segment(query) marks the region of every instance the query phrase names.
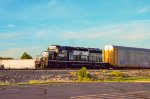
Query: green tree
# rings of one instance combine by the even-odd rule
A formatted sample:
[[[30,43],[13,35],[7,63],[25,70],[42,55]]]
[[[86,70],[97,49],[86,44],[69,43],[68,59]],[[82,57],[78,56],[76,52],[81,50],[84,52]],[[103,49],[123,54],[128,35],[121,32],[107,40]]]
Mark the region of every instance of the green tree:
[[[22,56],[21,55],[21,59],[33,59],[32,56],[31,56],[25,52],[24,52]]]

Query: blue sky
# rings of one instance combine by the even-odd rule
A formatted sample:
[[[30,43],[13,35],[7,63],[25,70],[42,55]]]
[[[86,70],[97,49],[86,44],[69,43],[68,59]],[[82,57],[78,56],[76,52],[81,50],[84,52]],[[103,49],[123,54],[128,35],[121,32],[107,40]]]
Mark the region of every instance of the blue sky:
[[[150,0],[0,0],[0,56],[4,57],[8,57],[19,58],[25,51],[35,57],[36,54],[40,54],[42,51],[46,50],[48,46],[53,44],[62,45],[69,45],[74,46],[89,47],[104,48],[105,45],[109,44],[135,47],[150,48],[150,4]]]

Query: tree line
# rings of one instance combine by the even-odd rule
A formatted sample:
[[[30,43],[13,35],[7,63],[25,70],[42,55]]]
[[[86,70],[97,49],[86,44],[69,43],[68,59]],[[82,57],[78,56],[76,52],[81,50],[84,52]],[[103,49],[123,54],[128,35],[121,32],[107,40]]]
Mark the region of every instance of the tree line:
[[[13,60],[15,58],[7,57],[0,57],[0,60]]]
[[[33,59],[33,57],[26,52],[24,52],[21,57],[21,59]],[[0,60],[13,60],[15,58],[9,57],[0,57]]]

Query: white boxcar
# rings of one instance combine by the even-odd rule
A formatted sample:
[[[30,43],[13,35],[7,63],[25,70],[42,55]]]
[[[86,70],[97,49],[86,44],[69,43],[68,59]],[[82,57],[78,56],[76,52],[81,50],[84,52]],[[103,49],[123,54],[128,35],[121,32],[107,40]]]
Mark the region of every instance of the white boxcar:
[[[3,67],[6,69],[35,69],[35,60],[33,59],[22,59],[20,60],[0,60],[0,64],[2,68]]]
[[[146,68],[150,68],[150,49],[139,48],[129,47],[117,46],[111,45],[107,45],[107,47],[106,45],[104,49],[103,56],[104,62],[109,62],[111,65],[121,67],[131,67]]]

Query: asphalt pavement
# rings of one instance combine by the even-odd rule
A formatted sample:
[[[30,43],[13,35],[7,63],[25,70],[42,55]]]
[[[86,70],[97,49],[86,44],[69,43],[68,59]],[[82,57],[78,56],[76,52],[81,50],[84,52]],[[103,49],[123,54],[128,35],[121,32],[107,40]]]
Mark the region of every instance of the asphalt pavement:
[[[150,99],[150,83],[112,83],[108,82],[110,83],[56,83],[44,85],[30,85],[12,86],[0,86],[0,99]]]

